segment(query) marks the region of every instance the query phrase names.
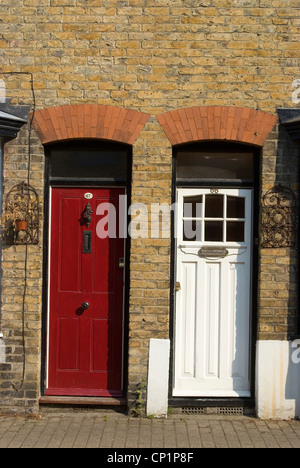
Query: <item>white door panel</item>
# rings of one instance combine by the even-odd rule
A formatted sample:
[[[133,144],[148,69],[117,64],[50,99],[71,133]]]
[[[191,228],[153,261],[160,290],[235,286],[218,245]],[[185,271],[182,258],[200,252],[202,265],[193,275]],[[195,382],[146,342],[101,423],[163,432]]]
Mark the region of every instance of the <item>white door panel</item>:
[[[176,294],[175,335],[175,376],[173,396],[250,396],[249,370],[250,350],[250,318],[252,210],[251,190],[233,189],[216,190],[212,194],[210,189],[180,189],[178,193],[177,234],[177,257],[176,280],[180,285],[180,290]],[[192,201],[192,207],[188,210],[184,200]],[[198,206],[193,205],[193,200],[197,202]]]

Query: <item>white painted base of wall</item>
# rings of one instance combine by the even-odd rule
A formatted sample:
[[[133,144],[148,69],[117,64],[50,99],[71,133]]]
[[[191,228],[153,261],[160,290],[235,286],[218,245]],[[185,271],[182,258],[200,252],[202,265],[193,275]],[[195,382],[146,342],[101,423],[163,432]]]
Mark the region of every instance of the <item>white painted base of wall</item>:
[[[292,419],[296,417],[300,417],[300,349],[297,349],[297,344],[300,344],[300,339],[296,342],[286,341],[258,341],[257,346],[256,369],[256,408],[257,416],[262,419]],[[149,347],[149,361],[146,410],[148,416],[161,417],[167,417],[168,405],[169,368],[170,348],[170,340],[151,339]]]
[[[300,361],[300,354],[295,342],[287,341],[258,341],[257,346],[256,369],[256,397],[257,417],[264,419],[291,419],[296,417],[300,417]]]
[[[0,333],[0,363],[6,363],[6,350],[4,338],[2,333]]]
[[[168,407],[168,398],[169,370],[170,348],[170,340],[151,339],[149,347],[149,363],[148,374],[147,397],[147,404],[146,406],[147,416],[162,417],[167,417]]]

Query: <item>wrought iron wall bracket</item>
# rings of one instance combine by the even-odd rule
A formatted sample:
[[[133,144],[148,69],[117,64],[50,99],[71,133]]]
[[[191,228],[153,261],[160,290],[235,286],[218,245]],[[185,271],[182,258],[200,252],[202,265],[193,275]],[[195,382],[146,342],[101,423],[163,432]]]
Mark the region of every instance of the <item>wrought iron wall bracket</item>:
[[[23,245],[38,244],[39,240],[39,197],[37,191],[31,186],[24,182],[22,182],[12,188],[6,196],[5,209],[2,219],[2,232],[3,238],[7,244],[18,244]]]
[[[296,247],[297,239],[297,200],[293,191],[279,184],[268,191],[264,196],[262,200],[262,222],[261,245],[262,248],[273,248]]]

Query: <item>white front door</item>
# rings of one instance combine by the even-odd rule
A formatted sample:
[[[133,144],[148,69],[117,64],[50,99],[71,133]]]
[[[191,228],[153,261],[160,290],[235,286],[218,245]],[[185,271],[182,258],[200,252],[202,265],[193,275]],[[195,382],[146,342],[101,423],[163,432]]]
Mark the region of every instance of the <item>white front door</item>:
[[[252,189],[221,189],[211,188],[209,189],[179,189],[177,194],[176,289],[174,384],[173,389],[173,396],[192,397],[227,397],[250,396],[250,369],[251,289],[252,213]]]

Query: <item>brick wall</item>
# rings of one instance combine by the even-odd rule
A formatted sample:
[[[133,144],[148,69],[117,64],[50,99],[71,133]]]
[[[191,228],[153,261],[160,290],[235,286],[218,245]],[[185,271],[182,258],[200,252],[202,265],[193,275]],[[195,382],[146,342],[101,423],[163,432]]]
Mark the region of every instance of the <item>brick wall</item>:
[[[148,349],[149,339],[154,337],[159,338],[169,338],[170,271],[170,239],[147,239],[133,239],[131,246],[131,267],[129,337],[129,367],[130,371],[129,398],[134,401],[136,388],[147,375]],[[171,146],[155,118],[150,120],[134,148],[133,161],[132,203],[145,203],[150,214],[151,203],[171,203],[172,159],[172,153]]]
[[[207,105],[230,104],[273,112],[276,107],[291,106],[291,84],[298,72],[299,61],[299,12],[297,0],[267,0],[252,2],[245,0],[199,0],[195,1],[167,0],[160,5],[154,0],[106,0],[85,1],[71,0],[15,0],[1,3],[1,34],[0,51],[2,72],[27,71],[34,73],[35,85],[38,107],[43,108],[55,105],[93,103],[109,104],[142,110],[152,114],[195,104]],[[30,85],[15,75],[8,83],[9,93],[17,103],[31,102]]]
[[[297,0],[167,0],[160,2],[149,0],[11,0],[0,4],[0,77],[5,79],[8,95],[14,105],[33,105],[30,76],[1,74],[19,72],[33,73],[37,109],[66,105],[97,104],[121,107],[150,114],[150,118],[133,144],[133,169],[132,196],[133,202],[159,203],[171,201],[172,146],[155,116],[169,111],[196,106],[227,106],[244,107],[275,114],[278,107],[293,107],[291,99],[293,79],[299,78],[299,54],[300,12]],[[1,330],[5,335],[7,346],[7,364],[0,364],[0,398],[2,406],[14,404],[31,408],[39,392],[41,344],[42,244],[28,248],[29,256],[25,314],[26,366],[24,386],[18,392],[11,389],[11,382],[20,382],[22,378],[22,313],[25,247],[4,248]],[[147,374],[148,338],[153,337],[167,338],[169,334],[170,256],[170,241],[166,239],[137,239],[132,241],[129,337],[129,384],[131,391]],[[285,338],[295,322],[295,250],[285,249],[276,250],[261,250],[259,336],[264,339]],[[297,190],[295,149],[291,154],[291,164],[287,165],[278,148],[278,131],[277,127],[262,148],[262,194],[278,182]],[[27,175],[28,131],[24,129],[17,140],[5,146],[5,192]],[[30,180],[43,199],[44,156],[42,146],[34,132]]]
[[[2,299],[0,323],[0,327],[3,334],[6,347],[6,363],[0,363],[0,407],[10,408],[13,404],[20,409],[35,407],[39,393],[41,354],[41,335],[42,275],[43,241],[36,245],[32,245],[27,247],[19,245],[13,246],[3,245],[2,282]],[[15,141],[6,144],[5,148],[4,171],[4,199],[9,190],[22,181],[27,181],[28,153],[28,132],[25,128]],[[44,153],[38,138],[34,135],[31,141],[31,147],[30,182],[38,192],[40,200],[40,239],[43,239],[43,205],[44,183]],[[27,271],[25,280],[25,257],[27,256]]]
[[[265,340],[284,340],[296,334],[298,316],[297,296],[298,286],[297,280],[298,260],[298,249],[294,248],[264,248],[260,250],[259,307],[258,338]],[[299,145],[295,142],[291,142],[287,134],[278,127],[272,132],[263,148],[261,185],[261,196],[273,187],[279,184],[288,187],[298,196],[299,190]],[[298,224],[294,228],[298,230]]]

